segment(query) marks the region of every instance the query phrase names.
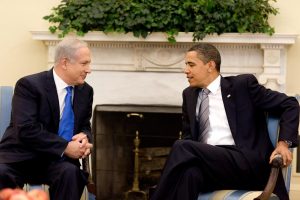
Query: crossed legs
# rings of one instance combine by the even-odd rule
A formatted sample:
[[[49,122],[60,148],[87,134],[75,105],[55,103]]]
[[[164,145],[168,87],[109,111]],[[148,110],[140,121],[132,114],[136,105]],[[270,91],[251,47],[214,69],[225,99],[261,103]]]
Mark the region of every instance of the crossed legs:
[[[213,146],[189,140],[177,140],[174,145],[165,166],[158,185],[151,199],[152,200],[174,200],[179,199],[195,200],[200,192],[219,189],[262,189],[264,183],[260,180],[255,179],[255,175],[249,165],[243,154],[234,146]]]

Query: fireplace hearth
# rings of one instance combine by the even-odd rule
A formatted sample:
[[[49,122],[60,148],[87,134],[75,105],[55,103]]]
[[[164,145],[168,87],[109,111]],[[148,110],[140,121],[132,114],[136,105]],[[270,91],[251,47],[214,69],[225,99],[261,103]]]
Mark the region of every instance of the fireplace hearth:
[[[139,132],[139,186],[142,191],[148,192],[148,188],[156,184],[158,180],[166,158],[172,145],[179,137],[181,130],[181,107],[176,106],[126,105],[96,105],[93,118],[94,147],[95,151],[93,155],[93,169],[94,179],[96,186],[97,200],[113,200],[124,199],[125,192],[131,190],[133,182],[134,170],[134,149],[135,147],[133,142],[137,131]]]

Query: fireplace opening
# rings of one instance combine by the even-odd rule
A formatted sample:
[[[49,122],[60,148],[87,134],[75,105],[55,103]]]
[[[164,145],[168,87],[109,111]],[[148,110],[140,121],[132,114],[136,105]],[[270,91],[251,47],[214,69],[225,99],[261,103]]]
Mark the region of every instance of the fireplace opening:
[[[97,105],[94,110],[93,117],[94,149],[92,162],[93,178],[96,185],[96,191],[97,199],[102,200],[116,200],[125,198],[125,193],[133,189],[135,174],[135,150],[134,140],[138,131],[139,146],[138,169],[138,184],[140,190],[147,193],[149,188],[157,183],[166,159],[172,145],[180,136],[182,127],[181,116],[181,106],[154,105],[105,105]]]

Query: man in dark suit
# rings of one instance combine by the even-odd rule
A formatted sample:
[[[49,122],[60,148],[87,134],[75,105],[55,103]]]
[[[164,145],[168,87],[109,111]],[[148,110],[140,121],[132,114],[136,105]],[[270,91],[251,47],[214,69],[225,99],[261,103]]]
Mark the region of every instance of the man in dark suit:
[[[156,200],[195,200],[200,192],[222,189],[237,189],[262,190],[266,184],[270,170],[269,162],[273,159],[276,154],[282,154],[284,165],[290,165],[292,161],[292,154],[288,148],[298,146],[299,104],[294,97],[289,97],[282,93],[270,90],[259,84],[254,76],[248,74],[235,76],[223,77],[220,74],[221,57],[218,51],[213,45],[202,43],[192,47],[186,54],[185,59],[186,66],[184,71],[190,84],[183,92],[183,131],[186,140],[177,140],[173,146],[156,190],[151,199]],[[268,135],[265,117],[265,112],[274,112],[280,116],[280,130],[278,144],[274,150]],[[275,193],[282,199],[289,198],[281,175],[276,184]],[[206,98],[202,97],[208,88],[207,110],[200,107]],[[208,115],[208,121],[201,120]],[[207,115],[201,114],[207,112]]]
[[[12,102],[12,112],[11,121],[9,126],[4,134],[0,144],[0,189],[9,188],[23,187],[24,183],[41,184],[45,184],[49,185],[50,198],[54,200],[79,200],[82,194],[84,187],[87,182],[87,175],[80,168],[79,159],[89,155],[92,147],[91,140],[91,131],[90,120],[92,113],[93,89],[85,81],[87,74],[91,72],[90,66],[91,58],[90,51],[86,43],[77,39],[71,38],[66,38],[60,42],[57,46],[55,54],[55,65],[51,70],[31,75],[24,77],[17,81]],[[68,85],[70,87],[70,107],[72,118],[71,122],[66,122],[72,125],[68,133],[69,139],[59,134],[59,129],[63,128],[60,122],[65,115],[63,111],[67,104],[65,100]]]

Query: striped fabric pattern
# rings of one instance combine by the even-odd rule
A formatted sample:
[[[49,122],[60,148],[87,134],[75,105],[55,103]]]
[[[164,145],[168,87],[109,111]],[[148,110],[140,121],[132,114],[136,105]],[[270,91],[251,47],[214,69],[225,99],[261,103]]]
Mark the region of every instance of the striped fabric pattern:
[[[214,192],[199,194],[199,195],[197,200],[252,200],[257,197],[261,194],[261,191],[256,191],[238,190],[219,190]],[[272,194],[269,200],[279,200],[279,199],[276,195]]]

